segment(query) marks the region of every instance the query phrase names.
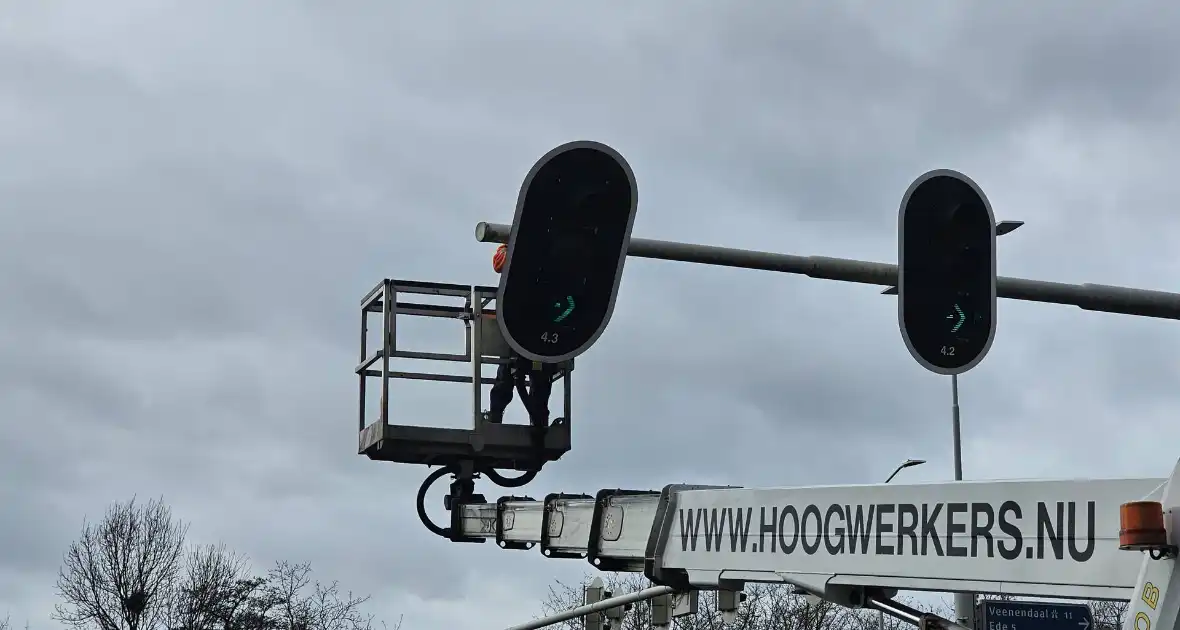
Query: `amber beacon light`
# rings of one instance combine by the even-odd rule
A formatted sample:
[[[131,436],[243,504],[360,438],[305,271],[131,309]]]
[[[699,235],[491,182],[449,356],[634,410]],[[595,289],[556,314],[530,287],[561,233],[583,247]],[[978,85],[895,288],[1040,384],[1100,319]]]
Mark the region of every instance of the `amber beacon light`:
[[[1176,553],[1176,547],[1168,543],[1167,534],[1164,524],[1164,515],[1162,506],[1159,502],[1149,501],[1135,501],[1120,505],[1120,529],[1119,536],[1120,550],[1149,551],[1153,558],[1174,557]]]

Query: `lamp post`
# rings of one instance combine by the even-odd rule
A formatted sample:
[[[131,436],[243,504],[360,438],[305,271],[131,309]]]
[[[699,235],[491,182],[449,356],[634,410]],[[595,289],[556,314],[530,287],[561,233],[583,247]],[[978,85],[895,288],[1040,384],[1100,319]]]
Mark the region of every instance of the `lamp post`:
[[[889,483],[901,470],[926,463],[926,460],[907,459],[896,467],[896,468],[887,478],[884,483]]]
[[[904,469],[920,465],[926,463],[926,460],[911,459],[907,459],[896,467],[894,471],[888,476],[884,483],[889,483],[898,473]],[[884,615],[882,611],[878,609],[878,630],[884,630]]]
[[[952,407],[951,412],[953,443],[953,456],[955,481],[963,480],[961,432],[958,378],[957,374],[951,376]],[[955,620],[961,624],[974,627],[975,594],[970,592],[954,593]],[[1024,221],[1001,221],[996,224],[996,236],[1002,236],[1008,234],[1024,225]]]

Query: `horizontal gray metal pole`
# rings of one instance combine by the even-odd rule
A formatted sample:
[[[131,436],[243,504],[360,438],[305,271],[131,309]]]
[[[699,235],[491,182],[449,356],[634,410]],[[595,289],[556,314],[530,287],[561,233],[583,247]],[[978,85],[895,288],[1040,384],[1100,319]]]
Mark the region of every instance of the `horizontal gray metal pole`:
[[[896,286],[898,281],[898,265],[818,256],[801,256],[650,239],[631,238],[628,249],[628,256],[799,274],[816,278],[884,286]],[[1077,306],[1085,310],[1168,319],[1180,319],[1180,294],[1158,291],[1094,284],[1068,284],[999,276],[997,280],[997,295],[1002,298]],[[481,242],[507,243],[511,225],[480,222],[476,228],[476,238]]]
[[[627,604],[643,601],[675,592],[673,588],[665,586],[656,586],[631,593],[602,600],[596,603],[582,606],[559,613],[511,627],[507,630],[535,630],[566,621]]]

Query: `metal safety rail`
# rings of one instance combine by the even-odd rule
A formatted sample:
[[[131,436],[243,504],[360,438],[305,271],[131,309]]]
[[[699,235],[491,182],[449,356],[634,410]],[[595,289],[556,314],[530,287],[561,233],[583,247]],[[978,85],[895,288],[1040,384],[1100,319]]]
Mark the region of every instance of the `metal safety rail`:
[[[661,491],[601,490],[595,495],[552,494],[542,499],[506,496],[493,503],[462,503],[454,517],[464,536],[492,540],[505,549],[538,549],[548,558],[584,559],[603,571],[642,572],[655,583],[680,590],[738,588],[745,582],[785,582],[841,605],[859,606],[891,589],[972,592],[1086,599],[1128,599],[1141,569],[1141,556],[1119,551],[1120,505],[1141,500],[1159,501],[1168,479],[961,482],[756,489],[731,487],[671,485]]]
[[[481,477],[506,488],[519,487],[531,481],[545,464],[559,459],[571,449],[571,375],[573,358],[556,365],[550,379],[561,382],[563,405],[550,423],[508,424],[483,417],[483,389],[495,381],[484,374],[485,365],[502,365],[514,359],[497,324],[496,311],[488,306],[497,298],[495,287],[384,279],[361,300],[360,360],[355,369],[359,382],[358,411],[358,452],[374,460],[441,467],[426,477],[417,495],[416,508],[420,519],[431,532],[457,542],[483,542],[463,536],[454,522],[459,513],[451,511],[452,522],[448,527],[432,522],[426,514],[424,499],[432,484],[448,474],[453,477],[444,505],[449,506],[485,500],[474,492],[474,479]],[[465,384],[470,388],[470,429],[399,423],[391,406],[393,379],[444,381]],[[461,353],[411,350],[398,346],[398,315],[450,320],[462,324],[464,348]],[[395,369],[394,360],[466,363],[470,371],[467,375],[436,371]],[[369,379],[379,379],[379,399],[375,419],[369,407]],[[450,301],[451,305],[404,300],[408,295]],[[377,343],[370,344],[370,320],[379,319]],[[519,471],[519,476],[507,476],[502,471]]]
[[[489,287],[430,282],[384,279],[361,300],[361,333],[360,362],[354,370],[360,377],[359,430],[363,430],[373,419],[368,418],[365,403],[367,378],[380,378],[380,403],[377,420],[389,424],[390,379],[432,380],[490,385],[492,379],[483,376],[480,368],[483,364],[503,362],[507,351],[494,325],[494,311],[486,307],[495,298],[496,288]],[[456,320],[465,326],[463,353],[413,351],[398,347],[396,331],[399,315]],[[472,367],[472,375],[460,375],[391,369],[391,361],[397,359],[422,359],[436,361],[469,363]],[[398,301],[405,295],[441,297],[459,301],[454,305]],[[370,349],[368,334],[370,317],[375,315],[380,317],[380,335],[376,348]],[[477,399],[474,414],[479,413]]]
[[[375,460],[428,465],[446,465],[462,461],[476,461],[484,468],[536,471],[544,462],[556,460],[570,449],[571,384],[572,360],[561,363],[553,375],[554,382],[560,380],[563,404],[557,414],[562,419],[546,432],[542,449],[536,450],[533,435],[527,426],[488,423],[483,419],[483,389],[494,381],[484,373],[484,366],[504,364],[512,354],[499,332],[495,309],[488,307],[496,298],[496,287],[384,279],[361,300],[361,329],[360,358],[355,370],[359,378],[358,416],[359,452]],[[468,384],[470,400],[470,428],[429,427],[398,422],[391,405],[394,379],[441,381]],[[462,325],[462,353],[412,350],[398,346],[398,316],[452,320]],[[396,360],[411,360],[468,364],[468,375],[437,371],[412,371],[397,369]],[[378,379],[379,395],[376,419],[369,408],[369,379]],[[370,344],[370,319],[379,319],[377,342]],[[447,304],[405,300],[411,295],[452,302]]]

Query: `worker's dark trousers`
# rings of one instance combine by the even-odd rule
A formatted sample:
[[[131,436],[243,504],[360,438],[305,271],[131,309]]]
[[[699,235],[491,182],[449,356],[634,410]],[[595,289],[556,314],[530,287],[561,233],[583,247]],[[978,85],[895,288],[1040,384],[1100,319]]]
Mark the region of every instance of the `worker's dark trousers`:
[[[531,424],[539,426],[549,426],[549,403],[552,387],[552,367],[547,364],[542,366],[542,370],[530,372],[530,397],[541,416],[531,418]]]
[[[534,419],[530,413],[532,423],[544,426],[548,424],[548,403],[552,388],[551,369],[547,364],[538,372],[530,371],[528,361],[520,361],[518,365],[506,364],[499,364],[490,394],[490,406],[487,416],[489,422],[498,423],[502,422],[504,412],[513,399],[516,379],[528,375],[528,392],[531,405],[543,412],[541,416]]]
[[[510,364],[499,364],[490,394],[490,406],[487,417],[487,422],[502,423],[504,412],[513,399],[515,383],[514,367]]]

